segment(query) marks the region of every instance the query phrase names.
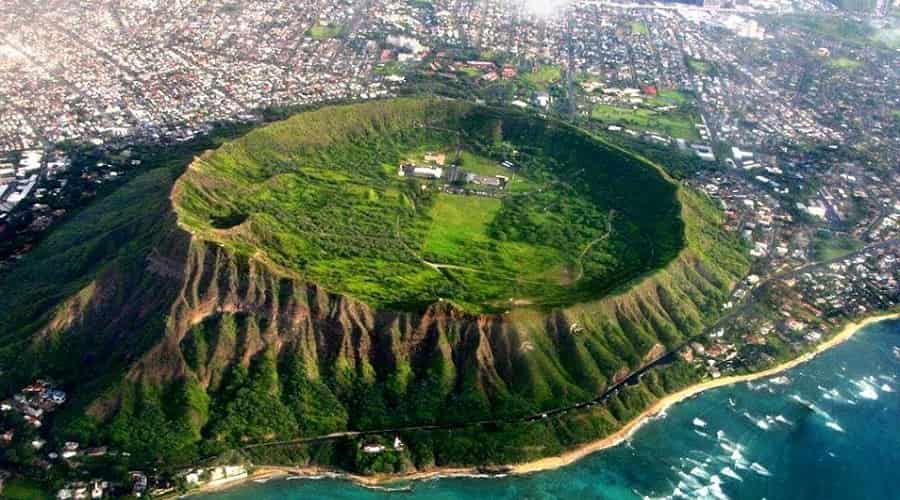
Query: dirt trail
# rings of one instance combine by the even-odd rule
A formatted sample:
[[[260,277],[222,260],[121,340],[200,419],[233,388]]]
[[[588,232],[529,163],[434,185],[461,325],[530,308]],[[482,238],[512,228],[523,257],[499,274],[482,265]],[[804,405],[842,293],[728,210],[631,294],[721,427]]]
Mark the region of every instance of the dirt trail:
[[[588,243],[583,249],[576,260],[576,265],[578,269],[578,273],[573,282],[578,282],[583,278],[584,272],[583,260],[592,247],[601,242],[604,241],[610,237],[612,233],[612,222],[615,214],[615,210],[610,210],[607,222],[607,231],[604,235],[597,238]]]

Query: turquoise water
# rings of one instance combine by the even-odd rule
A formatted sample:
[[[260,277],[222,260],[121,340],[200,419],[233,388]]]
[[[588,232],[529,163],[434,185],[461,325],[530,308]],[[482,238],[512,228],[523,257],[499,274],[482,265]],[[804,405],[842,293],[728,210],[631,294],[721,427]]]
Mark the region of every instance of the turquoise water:
[[[562,469],[525,476],[487,479],[449,478],[411,483],[411,491],[390,493],[368,489],[342,480],[273,480],[261,485],[253,483],[207,497],[235,500],[261,500],[318,498],[361,499],[538,499],[561,498],[600,499],[666,498],[799,499],[900,499],[900,358],[893,351],[900,343],[900,321],[873,324],[843,344],[777,377],[710,391],[670,408],[666,414],[647,423],[626,443],[598,453]]]

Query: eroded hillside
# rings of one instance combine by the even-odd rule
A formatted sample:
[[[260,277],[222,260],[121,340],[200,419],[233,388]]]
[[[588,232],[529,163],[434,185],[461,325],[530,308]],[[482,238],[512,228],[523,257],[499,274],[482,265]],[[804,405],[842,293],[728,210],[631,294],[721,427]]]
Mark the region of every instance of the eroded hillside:
[[[16,381],[37,375],[55,376],[72,388],[77,400],[56,424],[56,433],[89,442],[110,442],[142,459],[163,456],[172,461],[185,461],[258,442],[322,435],[331,432],[523,416],[591,399],[635,369],[700,333],[716,316],[731,287],[748,269],[741,243],[723,231],[720,213],[703,197],[670,184],[677,202],[678,245],[662,266],[603,286],[603,293],[564,307],[515,307],[499,313],[472,313],[443,300],[408,310],[374,306],[322,286],[274,259],[224,239],[208,220],[189,220],[181,208],[174,213],[167,194],[173,180],[167,173],[150,172],[92,208],[100,217],[93,233],[60,231],[43,245],[51,250],[37,251],[3,283],[8,290],[16,280],[32,279],[31,293],[3,298],[1,352]],[[651,400],[692,380],[691,369],[677,362],[660,370],[611,405],[535,426],[502,426],[489,432],[475,429],[452,436],[416,435],[391,467],[426,467],[452,463],[499,463],[543,455],[611,431]],[[353,446],[339,444],[325,451],[307,450],[256,459],[322,463],[367,471],[374,467],[359,460]],[[208,192],[191,200],[218,200],[216,179],[191,168],[173,192],[177,200],[186,180]],[[135,197],[146,201],[130,210],[117,210]],[[645,175],[661,175],[650,166]],[[503,450],[488,446],[503,441]]]

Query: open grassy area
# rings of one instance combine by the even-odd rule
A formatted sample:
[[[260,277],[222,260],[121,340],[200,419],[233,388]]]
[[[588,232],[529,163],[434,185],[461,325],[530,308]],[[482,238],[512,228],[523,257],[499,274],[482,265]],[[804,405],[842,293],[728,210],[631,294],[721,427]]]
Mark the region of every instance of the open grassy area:
[[[855,238],[844,236],[835,236],[830,233],[824,232],[818,235],[812,244],[813,256],[816,261],[827,261],[839,258],[854,252],[860,249],[864,246],[863,242]]]
[[[688,103],[688,97],[683,93],[673,89],[660,89],[653,100],[653,104],[666,105],[682,105]]]
[[[345,33],[345,28],[340,25],[327,24],[317,23],[308,30],[307,34],[317,40],[322,40],[341,37]]]
[[[46,500],[51,498],[38,484],[22,479],[13,479],[6,482],[0,495],[3,499],[12,500]]]
[[[712,66],[709,62],[694,58],[688,58],[687,61],[688,68],[693,72],[706,75],[711,73],[712,69]]]
[[[900,48],[900,28],[891,28],[877,29],[864,20],[857,19],[851,16],[822,16],[803,14],[789,14],[770,18],[769,22],[775,26],[782,26],[804,30],[816,35],[861,47],[875,45],[882,48],[895,49]]]
[[[494,310],[509,298],[548,306],[581,301],[672,252],[678,245],[677,223],[662,214],[674,212],[674,188],[651,168],[570,129],[546,128],[538,119],[521,115],[494,117],[483,107],[419,99],[330,108],[301,115],[258,130],[196,162],[178,182],[175,198],[180,223],[204,238],[294,272],[333,291],[346,293],[375,305],[404,308],[447,298],[473,311]],[[468,173],[510,176],[512,184],[494,197],[448,195],[439,192],[446,180],[401,177],[396,173],[401,162],[423,161],[427,152],[443,152],[445,167],[451,164],[461,143],[460,167]],[[513,174],[498,163],[510,157],[522,168]],[[651,191],[658,193],[649,202],[633,205]]]
[[[440,194],[431,210],[432,225],[426,237],[424,248],[425,253],[429,258],[447,262],[466,264],[469,256],[465,251],[466,246],[472,244],[489,243],[492,239],[487,233],[488,226],[500,210],[502,203],[500,199],[474,196]]]
[[[526,72],[522,75],[525,81],[540,89],[546,89],[549,85],[558,81],[561,79],[561,67],[554,65],[541,65],[535,72]]]
[[[641,107],[635,109],[631,109],[602,104],[595,106],[592,112],[592,118],[606,123],[615,124],[646,131],[659,132],[673,137],[691,140],[697,140],[699,137],[693,117],[675,110],[667,112],[657,112],[653,110]]]
[[[845,57],[836,57],[828,59],[828,64],[833,68],[845,70],[853,70],[858,68],[862,65],[861,61],[852,59]]]
[[[880,44],[892,49],[900,49],[900,28],[896,27],[894,28],[888,28],[877,30],[872,34],[871,39]],[[894,15],[896,16],[900,16],[900,10]]]
[[[638,21],[633,21],[630,26],[633,34],[645,35],[649,34],[649,30],[646,24],[642,22]]]

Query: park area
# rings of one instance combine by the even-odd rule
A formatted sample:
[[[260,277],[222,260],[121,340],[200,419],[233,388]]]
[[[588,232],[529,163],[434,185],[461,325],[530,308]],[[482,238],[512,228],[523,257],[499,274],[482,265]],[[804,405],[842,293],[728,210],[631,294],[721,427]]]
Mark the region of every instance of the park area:
[[[609,124],[622,126],[643,131],[659,133],[673,137],[689,140],[696,140],[700,138],[695,125],[699,120],[692,115],[676,109],[665,111],[658,111],[644,107],[629,108],[603,104],[594,105],[591,115],[593,119]],[[657,100],[663,99],[657,96]]]
[[[572,129],[544,125],[536,118],[444,101],[400,100],[325,108],[259,129],[199,159],[179,181],[174,194],[180,224],[201,238],[265,262],[335,292],[349,295],[372,305],[394,309],[416,309],[443,299],[471,312],[499,312],[513,305],[555,307],[587,300],[676,251],[681,242],[674,189],[655,169]]]

